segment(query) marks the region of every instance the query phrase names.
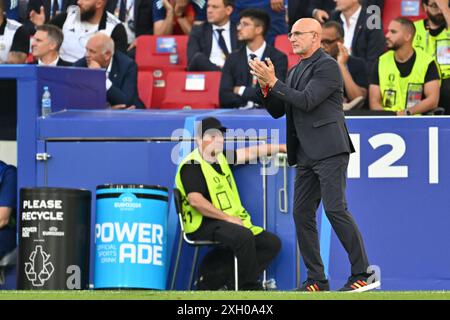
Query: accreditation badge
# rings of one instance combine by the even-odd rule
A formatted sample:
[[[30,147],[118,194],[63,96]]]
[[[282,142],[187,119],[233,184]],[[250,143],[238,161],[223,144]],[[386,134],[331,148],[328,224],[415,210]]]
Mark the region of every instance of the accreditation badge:
[[[450,65],[450,39],[444,39],[440,40],[436,40],[436,53],[437,61],[439,65]]]
[[[410,83],[409,85],[408,83],[407,100],[406,109],[413,107],[417,104],[422,100],[423,90],[423,86],[422,84],[418,84]]]
[[[385,108],[392,108],[395,106],[396,102],[396,91],[391,89],[388,89],[384,91],[383,96],[383,104]]]

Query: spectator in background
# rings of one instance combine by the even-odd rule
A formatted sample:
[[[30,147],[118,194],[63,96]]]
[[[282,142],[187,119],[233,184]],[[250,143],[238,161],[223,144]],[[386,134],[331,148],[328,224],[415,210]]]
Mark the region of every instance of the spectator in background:
[[[376,28],[372,29],[367,22],[369,17],[367,13],[366,7],[361,6],[359,0],[336,0],[336,11],[332,16],[332,20],[339,22],[343,26],[344,32],[344,45],[349,51],[351,55],[364,59],[367,66],[367,70],[371,70],[375,61],[385,50],[385,40],[382,28],[378,29]]]
[[[141,35],[153,34],[153,0],[107,0],[106,10],[116,16],[123,24],[126,30],[127,34],[128,46],[129,44],[128,50],[131,50],[135,48],[135,38]]]
[[[415,38],[413,44],[414,48],[422,49],[437,60],[442,80],[441,85],[439,106],[445,108],[445,113],[450,116],[450,15],[449,0],[423,0],[423,7],[427,15],[426,19],[419,20],[414,23],[416,30]]]
[[[42,65],[47,66],[71,66],[72,64],[60,58],[59,54],[59,50],[63,41],[64,37],[62,31],[57,27],[49,24],[45,24],[37,27],[34,35],[32,39],[32,53],[34,60],[34,64]]]
[[[266,12],[260,9],[247,9],[240,12],[240,21],[238,25],[238,40],[245,42],[246,46],[230,54],[225,63],[222,73],[219,94],[220,102],[220,106],[224,108],[235,108],[240,107],[246,109],[262,105],[261,97],[259,94],[260,88],[256,77],[251,75],[248,63],[250,59],[256,59],[262,61],[269,58],[275,66],[278,78],[284,81],[287,71],[287,56],[270,45],[265,42],[264,38],[270,26],[270,17]]]
[[[336,10],[336,0],[310,0],[308,8],[307,13],[309,17],[313,17],[321,23],[323,23],[330,19],[331,15],[332,15],[334,10]],[[361,2],[365,8],[374,5],[378,6],[380,10],[380,15],[383,10],[384,0],[366,0]]]
[[[249,8],[258,8],[263,10],[267,12],[270,16],[271,26],[268,30],[265,38],[268,44],[273,45],[276,36],[282,34],[287,34],[288,31],[286,19],[286,15],[285,0],[239,0],[235,2],[235,11],[232,17],[232,21],[237,23],[240,18],[239,13],[243,10]]]
[[[258,281],[259,277],[277,255],[281,247],[281,241],[277,236],[252,223],[250,215],[241,203],[239,193],[234,180],[230,165],[235,165],[249,163],[253,160],[279,152],[286,152],[285,145],[277,145],[265,144],[237,149],[232,159],[228,156],[231,152],[223,151],[225,129],[218,119],[210,117],[202,120],[196,130],[196,142],[198,147],[184,159],[180,165],[175,178],[175,184],[181,194],[183,212],[189,213],[190,219],[183,219],[184,229],[190,239],[217,241],[227,248],[231,249],[238,260],[238,269],[239,289],[246,290],[263,290],[262,285]]]
[[[115,52],[113,40],[107,35],[99,31],[89,39],[86,45],[86,56],[75,63],[74,66],[79,67],[87,67],[93,69],[104,69],[107,75],[106,80],[107,100],[113,109],[124,109],[145,108],[138,96],[137,85],[137,66],[134,60],[133,60],[126,55],[120,52]]]
[[[389,51],[382,55],[375,65],[373,71],[369,89],[370,107],[373,110],[386,110],[395,112],[399,115],[412,115],[425,113],[437,107],[439,99],[439,74],[437,66],[433,58],[426,53],[419,49],[415,50],[412,45],[415,33],[415,28],[413,23],[407,19],[403,18],[396,18],[389,25],[386,37]]]
[[[207,5],[207,22],[197,26],[194,26],[190,34],[187,46],[188,66],[188,71],[220,71],[225,63],[226,57],[240,46],[237,39],[236,25],[230,21],[230,17],[233,11],[233,0],[208,0]]]
[[[344,45],[344,32],[342,27],[338,22],[332,21],[327,21],[322,27],[322,38],[321,42],[322,48],[338,62],[338,65],[344,80],[344,104],[354,100],[362,96],[362,105],[367,95],[368,75],[365,63],[363,59],[350,55]]]
[[[52,19],[62,12],[66,12],[68,7],[76,4],[78,0],[31,0],[27,3],[26,16],[26,20],[24,21],[24,25],[27,31],[30,35],[34,34],[35,30],[35,26],[30,20],[30,16],[31,12],[39,13],[42,7],[45,14],[45,23],[47,23]]]
[[[25,63],[29,52],[29,36],[24,27],[19,22],[7,18],[6,11],[5,2],[4,0],[0,0],[0,64],[8,63],[13,64],[21,64]]]
[[[13,251],[16,246],[16,217],[17,195],[17,172],[16,167],[9,165],[2,161],[0,161],[0,259],[12,251]]]
[[[308,15],[308,9],[310,0],[288,0],[288,30],[291,30],[293,24],[298,20],[302,18],[309,17],[312,15]]]
[[[64,36],[64,40],[60,52],[61,58],[72,63],[84,57],[86,44],[91,35],[92,35],[101,29],[114,40],[116,51],[126,52],[128,46],[126,30],[120,20],[110,13],[105,10],[106,0],[78,0],[77,6],[70,6],[67,11],[58,15],[49,22],[57,26],[62,29]],[[46,20],[46,15],[42,6],[39,13],[32,11],[30,14],[30,21],[36,26],[42,25]]]
[[[190,5],[193,7],[195,12],[194,17],[187,15],[189,6],[186,0],[181,1],[175,0],[170,1],[168,0],[156,0],[153,2],[154,18],[154,34],[157,35],[184,34],[190,34],[193,25],[199,24],[205,20],[205,14],[206,6],[203,1],[191,1]],[[180,30],[177,30],[175,22],[178,24]]]

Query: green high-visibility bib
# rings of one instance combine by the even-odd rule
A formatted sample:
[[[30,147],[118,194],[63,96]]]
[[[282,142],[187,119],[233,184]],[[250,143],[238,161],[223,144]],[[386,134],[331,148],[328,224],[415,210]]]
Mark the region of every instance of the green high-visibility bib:
[[[219,154],[217,158],[223,174],[218,173],[212,166],[202,158],[197,148],[186,157],[181,163],[176,174],[175,183],[176,187],[180,190],[182,198],[183,218],[184,229],[186,233],[191,233],[195,231],[200,227],[203,217],[203,215],[191,206],[188,201],[186,193],[181,180],[181,169],[187,162],[194,163],[199,163],[206,182],[213,206],[231,216],[240,217],[243,222],[244,227],[250,229],[254,235],[261,233],[264,229],[252,224],[250,215],[242,205],[234,178],[231,170],[223,153]]]
[[[379,57],[378,73],[379,71],[379,84],[382,97],[383,109],[396,112],[410,108],[414,106],[422,100],[423,90],[425,79],[429,64],[433,61],[433,58],[421,50],[415,50],[416,54],[415,62],[411,73],[406,77],[401,77],[400,72],[395,64],[394,51],[390,50]]]
[[[436,36],[432,36],[429,32],[425,27],[424,20],[419,20],[413,23],[416,28],[415,39],[414,37],[413,47],[421,49],[427,53],[436,60],[438,66],[440,71],[441,79],[446,79],[450,78],[450,28],[446,28]]]

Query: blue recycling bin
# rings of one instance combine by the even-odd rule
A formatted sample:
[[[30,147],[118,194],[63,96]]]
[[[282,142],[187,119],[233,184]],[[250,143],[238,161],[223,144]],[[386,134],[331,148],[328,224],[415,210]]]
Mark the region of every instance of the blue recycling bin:
[[[120,288],[127,289],[166,289],[167,267],[166,263],[167,249],[168,190],[169,189],[159,186],[133,185],[102,185],[97,187],[96,196],[95,252],[94,283],[94,289]]]

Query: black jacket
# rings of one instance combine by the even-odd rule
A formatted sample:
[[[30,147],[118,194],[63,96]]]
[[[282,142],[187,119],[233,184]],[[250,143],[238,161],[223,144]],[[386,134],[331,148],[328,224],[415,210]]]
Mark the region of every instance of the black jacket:
[[[153,0],[135,0],[134,7],[134,29],[136,37],[142,35],[153,34]],[[118,0],[107,0],[106,10],[112,13],[116,10]]]
[[[260,88],[257,83],[256,87],[251,87],[252,77],[250,73],[246,50],[245,46],[240,49],[230,54],[225,63],[222,72],[219,94],[220,104],[221,108],[234,108],[246,105],[248,101],[253,101],[260,105],[262,104],[261,98],[259,94]],[[262,59],[269,57],[274,65],[277,78],[283,81],[286,77],[287,71],[287,56],[283,53],[271,46],[267,44]],[[243,96],[234,93],[232,89],[236,86],[246,86]]]
[[[366,61],[367,70],[372,70],[373,65],[380,55],[384,53],[386,44],[382,26],[380,29],[368,29],[367,23],[369,16],[368,16],[366,7],[362,7],[355,29],[354,36],[352,42],[352,46],[351,55],[362,58]],[[341,12],[337,11],[332,16],[332,20],[339,22],[342,26],[343,22],[340,17]]]
[[[145,108],[138,96],[137,83],[137,66],[134,60],[133,60],[121,52],[116,52],[113,57],[113,61],[109,75],[109,79],[112,83],[112,85],[107,92],[107,100],[111,105],[126,104],[127,106],[134,105],[138,108]],[[73,65],[76,67],[87,67],[87,63],[85,58],[82,58]]]
[[[187,46],[188,68],[189,71],[220,71],[221,69],[209,60],[212,48],[213,30],[211,23],[206,22],[200,25],[193,26],[189,38]],[[234,51],[243,45],[237,39],[236,25],[231,22],[230,29],[230,36],[232,51]]]
[[[336,61],[322,50],[318,49],[310,58],[302,60],[297,67],[292,69],[285,83],[277,81],[267,97],[263,99],[263,104],[274,118],[279,118],[286,114],[288,163],[292,165],[297,165],[297,151],[301,143],[302,149],[309,158],[315,160],[321,160],[342,153],[350,153],[354,151],[345,122],[342,106],[343,100],[343,80]],[[300,73],[295,72],[298,67]]]
[[[29,0],[27,7],[27,14],[26,19],[23,24],[30,35],[35,33],[35,28],[33,24],[29,19],[29,16],[32,10],[38,13],[40,12],[40,7],[43,5],[46,19],[45,23],[49,23],[51,15],[51,11],[53,0]],[[62,0],[62,8],[59,8],[59,12],[62,13],[66,12],[67,8],[72,5],[76,5],[78,0]]]

